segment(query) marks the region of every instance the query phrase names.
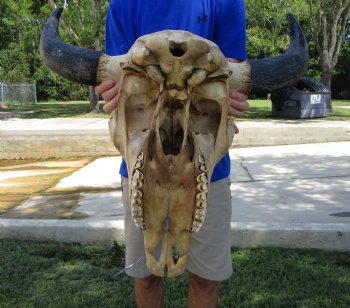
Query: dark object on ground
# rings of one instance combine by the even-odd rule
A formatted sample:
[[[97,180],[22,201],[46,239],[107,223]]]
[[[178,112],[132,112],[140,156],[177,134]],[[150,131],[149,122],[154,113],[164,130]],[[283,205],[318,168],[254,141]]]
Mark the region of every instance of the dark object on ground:
[[[300,118],[306,118],[325,117],[329,116],[332,110],[331,101],[331,92],[324,85],[309,77],[302,77],[295,85],[282,88],[271,93],[272,107],[272,116],[277,117]]]

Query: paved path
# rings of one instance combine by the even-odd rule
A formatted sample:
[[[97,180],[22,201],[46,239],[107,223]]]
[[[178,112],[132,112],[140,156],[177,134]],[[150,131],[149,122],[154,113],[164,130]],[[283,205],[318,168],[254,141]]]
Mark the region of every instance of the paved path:
[[[232,204],[233,211],[231,219],[232,235],[232,245],[242,247],[274,246],[285,247],[299,247],[344,250],[350,250],[350,142],[344,142],[260,147],[238,148],[231,150],[232,166],[231,178]],[[63,179],[54,187],[58,192],[71,189],[83,188],[87,190],[78,195],[75,211],[84,214],[87,218],[79,220],[67,220],[5,219],[0,217],[0,238],[11,238],[89,242],[94,241],[106,242],[116,240],[123,242],[123,212],[121,202],[120,179],[117,170],[121,158],[115,156],[96,159],[70,176]],[[35,208],[40,209],[41,204],[50,203],[50,196],[34,196],[17,207],[14,211],[23,211]]]
[[[12,119],[0,121],[0,159],[37,159],[78,157],[116,155],[117,152],[111,141],[108,129],[108,120],[99,118],[59,118],[55,119]],[[308,120],[280,120],[258,121],[236,121],[241,131],[234,139],[233,147],[272,146],[279,145],[350,141],[350,121],[328,121],[316,119]]]

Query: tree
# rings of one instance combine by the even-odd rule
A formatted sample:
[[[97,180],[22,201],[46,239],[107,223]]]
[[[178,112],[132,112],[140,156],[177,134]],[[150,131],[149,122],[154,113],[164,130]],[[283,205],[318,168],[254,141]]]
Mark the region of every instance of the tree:
[[[307,5],[304,0],[246,0],[245,2],[247,14],[247,49],[250,58],[263,58],[278,54],[288,47],[289,39],[287,31],[288,27],[286,19],[286,14],[292,11],[299,21],[306,20]]]
[[[315,46],[316,51],[319,57],[322,74],[322,82],[331,90],[331,85],[332,73],[338,62],[341,47],[345,40],[345,33],[347,29],[347,24],[349,19],[350,9],[350,0],[308,0],[311,24],[310,27]]]

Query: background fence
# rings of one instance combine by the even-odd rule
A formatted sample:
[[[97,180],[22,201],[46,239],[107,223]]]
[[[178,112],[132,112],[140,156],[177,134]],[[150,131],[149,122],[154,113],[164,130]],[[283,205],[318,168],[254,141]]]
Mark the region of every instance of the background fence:
[[[37,102],[36,89],[36,83],[0,83],[0,101],[11,104],[33,104]]]

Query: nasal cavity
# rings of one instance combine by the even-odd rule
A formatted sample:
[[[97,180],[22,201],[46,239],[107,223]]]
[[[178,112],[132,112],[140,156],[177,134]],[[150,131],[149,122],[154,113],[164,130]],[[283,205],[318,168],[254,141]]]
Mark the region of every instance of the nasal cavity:
[[[182,57],[186,52],[188,48],[187,43],[184,42],[182,43],[175,42],[171,41],[169,45],[169,49],[171,53],[174,57]]]

